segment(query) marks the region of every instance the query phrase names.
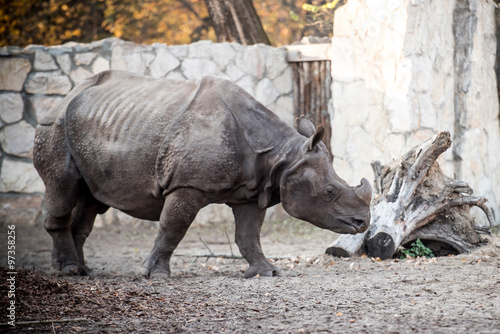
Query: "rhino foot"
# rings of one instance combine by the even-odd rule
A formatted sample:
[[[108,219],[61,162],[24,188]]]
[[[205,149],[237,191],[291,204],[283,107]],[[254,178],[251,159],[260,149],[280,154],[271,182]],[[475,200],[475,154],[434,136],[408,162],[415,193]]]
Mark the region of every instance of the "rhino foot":
[[[245,271],[245,278],[250,278],[255,276],[272,277],[276,276],[280,277],[283,276],[280,270],[275,267],[271,265],[266,263],[266,264],[251,266]]]
[[[79,274],[82,276],[87,276],[94,277],[95,275],[94,271],[87,266],[85,265],[80,265],[79,268]]]
[[[52,264],[53,268],[59,271],[65,275],[75,275],[79,274],[79,266],[75,264],[69,264],[63,265],[61,262],[54,260],[53,259]]]
[[[151,261],[151,254],[143,263],[141,269],[141,275],[146,278],[157,279],[167,279],[171,277],[168,261],[166,264],[164,261]]]
[[[145,277],[146,278],[154,279],[163,280],[170,278],[171,276],[170,271],[158,270],[153,271],[148,268],[144,267],[142,267],[141,270],[141,275]]]
[[[72,275],[91,276],[95,276],[94,271],[87,266],[85,265],[81,266],[74,264],[64,264],[63,266],[62,262],[53,259],[52,264],[54,269],[60,272],[65,275]]]

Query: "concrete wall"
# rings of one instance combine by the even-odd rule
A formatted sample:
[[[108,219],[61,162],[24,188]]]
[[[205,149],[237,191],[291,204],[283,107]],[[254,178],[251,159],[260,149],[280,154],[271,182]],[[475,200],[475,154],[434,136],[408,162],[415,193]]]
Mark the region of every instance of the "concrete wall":
[[[263,45],[247,46],[225,43],[215,44],[207,40],[189,45],[167,46],[162,44],[138,45],[117,39],[106,39],[88,44],[70,43],[55,47],[31,46],[23,49],[10,47],[0,49],[0,223],[33,223],[39,215],[45,189],[32,164],[33,141],[37,120],[50,111],[81,80],[104,70],[119,69],[159,77],[178,79],[194,79],[209,75],[228,79],[237,83],[292,126],[293,122],[292,71],[286,60],[285,48],[274,48]],[[230,210],[223,205],[206,209],[197,218],[200,222],[232,219]],[[111,210],[98,221],[131,221],[126,215]]]
[[[372,177],[370,162],[376,160],[386,163],[399,157],[409,149],[440,131],[447,130],[452,134],[453,145],[439,160],[446,174],[469,183],[476,193],[489,199],[488,205],[500,223],[500,136],[499,109],[495,72],[496,48],[494,5],[490,0],[414,0],[410,1],[390,0],[351,0],[336,12],[334,36],[331,49],[333,110],[331,115],[333,132],[332,150],[335,157],[334,167],[340,176],[353,184],[363,176]],[[484,222],[484,215],[476,210],[476,216]]]

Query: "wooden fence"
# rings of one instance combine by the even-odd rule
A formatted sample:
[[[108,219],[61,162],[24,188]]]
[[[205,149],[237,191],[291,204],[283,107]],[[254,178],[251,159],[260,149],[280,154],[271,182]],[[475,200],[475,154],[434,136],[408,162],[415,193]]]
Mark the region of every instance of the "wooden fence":
[[[294,118],[302,115],[308,117],[316,125],[322,124],[325,128],[325,134],[324,141],[330,153],[330,160],[333,161],[333,157],[331,149],[331,136],[332,132],[328,107],[329,102],[331,98],[331,62],[328,58],[328,49],[331,44],[312,44],[308,45],[303,45],[291,46],[287,48],[288,52],[287,59],[293,65],[294,114]]]

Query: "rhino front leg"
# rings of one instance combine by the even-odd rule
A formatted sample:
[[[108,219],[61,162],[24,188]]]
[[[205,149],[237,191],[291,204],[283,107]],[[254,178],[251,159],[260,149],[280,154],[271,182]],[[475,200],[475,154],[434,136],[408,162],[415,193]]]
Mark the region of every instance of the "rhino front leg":
[[[262,251],[260,240],[260,234],[266,211],[260,209],[255,202],[250,204],[234,205],[232,207],[236,225],[235,240],[243,257],[247,260],[250,266],[245,273],[245,278],[249,278],[257,275],[262,276],[281,276],[281,272],[267,260]]]
[[[154,246],[149,256],[142,264],[143,269],[142,272],[145,277],[170,277],[170,267],[169,263],[173,252],[184,236],[199,210],[208,204],[208,202],[205,197],[200,191],[190,188],[180,188],[167,196],[161,214],[159,224],[159,232],[156,238]]]

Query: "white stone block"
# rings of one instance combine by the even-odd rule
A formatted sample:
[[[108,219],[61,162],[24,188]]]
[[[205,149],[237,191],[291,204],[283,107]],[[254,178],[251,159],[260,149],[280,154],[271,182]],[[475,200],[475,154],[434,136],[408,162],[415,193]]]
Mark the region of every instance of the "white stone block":
[[[136,53],[133,54],[125,55],[124,54],[123,59],[125,66],[125,68],[120,68],[134,73],[140,74],[144,74],[146,69],[146,67],[140,54]]]
[[[110,70],[110,61],[102,57],[98,57],[94,62],[92,66],[92,72],[95,74],[105,71]]]
[[[265,46],[261,46],[261,48],[266,48],[267,52],[266,63],[266,77],[272,80],[276,78],[283,73],[286,69],[290,67],[290,64],[286,60],[286,51],[284,48],[280,48],[276,49]]]
[[[245,76],[236,82],[236,84],[243,88],[246,91],[251,95],[254,96],[255,83],[255,79],[250,75],[247,75]]]
[[[156,56],[150,66],[150,72],[151,76],[159,78],[164,76],[171,71],[175,69],[180,65],[180,61],[175,57],[168,52],[166,48],[160,48],[158,51]]]
[[[273,110],[278,117],[289,125],[293,127],[294,127],[294,116],[293,112],[294,108],[293,101],[293,97],[291,96],[280,96],[276,101],[275,105],[274,110]]]
[[[154,55],[152,54],[153,48],[151,47],[141,46],[126,42],[121,45],[117,45],[113,48],[111,60],[111,69],[124,70],[139,74],[145,74],[147,68],[154,59]]]
[[[111,69],[114,70],[127,70],[128,68],[127,64],[124,60],[123,57],[124,53],[124,49],[123,46],[119,45],[115,45],[112,51],[111,62]]]
[[[195,79],[210,75],[215,75],[218,71],[218,67],[213,61],[206,59],[201,59],[193,58],[195,59],[188,58],[183,61],[181,66],[184,76],[189,79]]]
[[[242,78],[245,73],[239,68],[236,65],[230,64],[226,67],[226,73],[231,81],[235,82]]]
[[[335,81],[333,81],[331,86],[332,102],[333,110],[337,111],[338,110],[339,110],[342,104],[343,100],[343,89],[345,84],[341,82]]]
[[[45,187],[41,179],[35,169],[32,163],[17,161],[7,158],[5,158],[1,166],[0,183],[0,192],[11,192],[28,193],[43,192],[45,191]]]
[[[387,136],[390,132],[390,124],[388,118],[387,112],[383,108],[382,102],[379,104],[370,104],[369,108],[368,119],[363,125],[366,130],[371,134],[374,144],[381,148],[383,151],[384,144]],[[373,102],[374,101],[379,100],[383,101],[383,93],[379,92],[371,92]]]
[[[188,52],[187,57],[190,58],[210,58],[211,54],[210,53],[211,48],[213,44],[210,40],[202,40],[204,41],[199,41],[188,45]]]
[[[243,49],[243,52],[239,52],[236,56],[236,64],[242,71],[255,77],[261,80],[264,76],[266,67],[265,68],[266,58],[266,49],[263,49],[258,46],[254,45],[255,46],[250,46]]]
[[[30,96],[29,99],[31,104],[34,111],[37,122],[39,122],[56,107],[56,105],[62,101],[63,97]]]
[[[255,91],[255,98],[264,105],[267,106],[271,105],[277,98],[280,94],[278,90],[274,87],[270,79],[266,78],[263,78],[257,85]]]
[[[75,55],[74,58],[75,65],[79,66],[84,65],[90,65],[94,59],[95,57],[96,59],[97,54],[93,52],[86,52],[84,53],[80,53]]]
[[[424,93],[430,91],[432,87],[433,66],[428,56],[413,56],[412,59],[412,70],[413,86],[413,90],[417,93]]]
[[[384,98],[384,106],[387,111],[389,116],[389,120],[391,127],[392,131],[397,132],[406,132],[411,131],[414,127],[412,120],[411,111],[409,106],[407,97],[403,94],[395,95],[391,96],[387,95]]]
[[[4,126],[0,131],[0,143],[2,147],[3,151],[9,154],[20,157],[31,157],[33,149],[34,143],[35,128],[25,121],[21,121],[21,122],[10,125]]]
[[[169,46],[168,49],[169,53],[170,53],[177,58],[182,60],[183,59],[187,57],[188,51],[188,45],[176,45],[174,46]]]
[[[354,163],[365,164],[370,165],[371,161],[377,156],[381,154],[377,152],[378,150],[372,144],[372,138],[370,134],[360,126],[353,126],[348,128],[348,135],[347,139],[346,148],[347,152],[349,152],[349,156],[352,160],[351,164],[354,165]]]
[[[31,64],[29,60],[24,58],[19,58],[15,57],[9,58],[5,58],[1,57],[0,60],[0,90],[22,91],[23,86],[25,81],[28,74],[31,70]]]
[[[22,119],[23,115],[24,108],[24,104],[22,99],[21,94],[15,93],[7,93],[5,94],[0,94],[0,120],[4,123],[11,123],[16,122]]]
[[[236,54],[235,50],[232,47],[230,43],[216,43],[210,45],[210,49],[208,50],[212,59],[223,69],[227,68],[227,66],[234,63]]]
[[[26,87],[26,92],[33,94],[53,94],[64,95],[68,94],[72,87],[72,85],[68,76],[64,75],[59,71],[54,72],[38,72],[33,75],[27,82]]]
[[[177,71],[172,71],[168,73],[166,77],[167,79],[176,80],[186,80],[186,79],[183,75],[183,74],[176,70]]]
[[[345,38],[333,37],[332,40],[332,46],[330,49],[330,56],[332,63],[332,80],[340,82],[351,82],[355,80],[356,76],[354,60],[354,47],[352,39]]]
[[[93,73],[82,67],[78,67],[78,68],[71,72],[70,75],[69,75],[75,86],[76,85],[80,82],[80,81],[89,77],[93,76]]]
[[[51,55],[41,50],[36,50],[35,52],[34,69],[40,71],[47,71],[56,70],[59,68],[58,67],[55,62]]]
[[[352,173],[353,175],[353,169],[351,165],[345,159],[345,158],[335,155],[334,154],[333,167],[338,176],[343,179],[348,183],[352,183],[353,178]]]
[[[285,69],[285,70],[281,75],[272,81],[274,86],[280,93],[280,94],[284,95],[292,93],[293,87],[293,74],[292,69],[293,68],[289,67]]]
[[[330,144],[334,157],[339,157],[343,159],[347,159],[348,152],[346,152],[346,145],[348,133],[348,128],[344,118],[349,116],[335,110],[334,110],[333,114],[330,114],[330,118],[332,126],[332,135]]]
[[[361,125],[367,120],[368,116],[368,93],[366,89],[364,81],[357,81],[344,85],[343,90],[342,103],[340,107],[340,112],[347,116],[344,117],[347,126]]]
[[[63,54],[56,57],[56,60],[60,68],[65,74],[69,74],[71,71],[72,65],[71,60],[69,54]]]
[[[383,165],[393,160],[398,159],[404,154],[406,153],[405,143],[405,137],[403,134],[393,133],[389,133],[385,138],[384,144],[381,148],[385,150],[384,155],[388,161],[382,161]]]
[[[420,121],[420,126],[426,128],[437,129],[438,125],[437,122],[437,116],[436,111],[433,105],[433,101],[430,94],[418,94],[418,102]]]

